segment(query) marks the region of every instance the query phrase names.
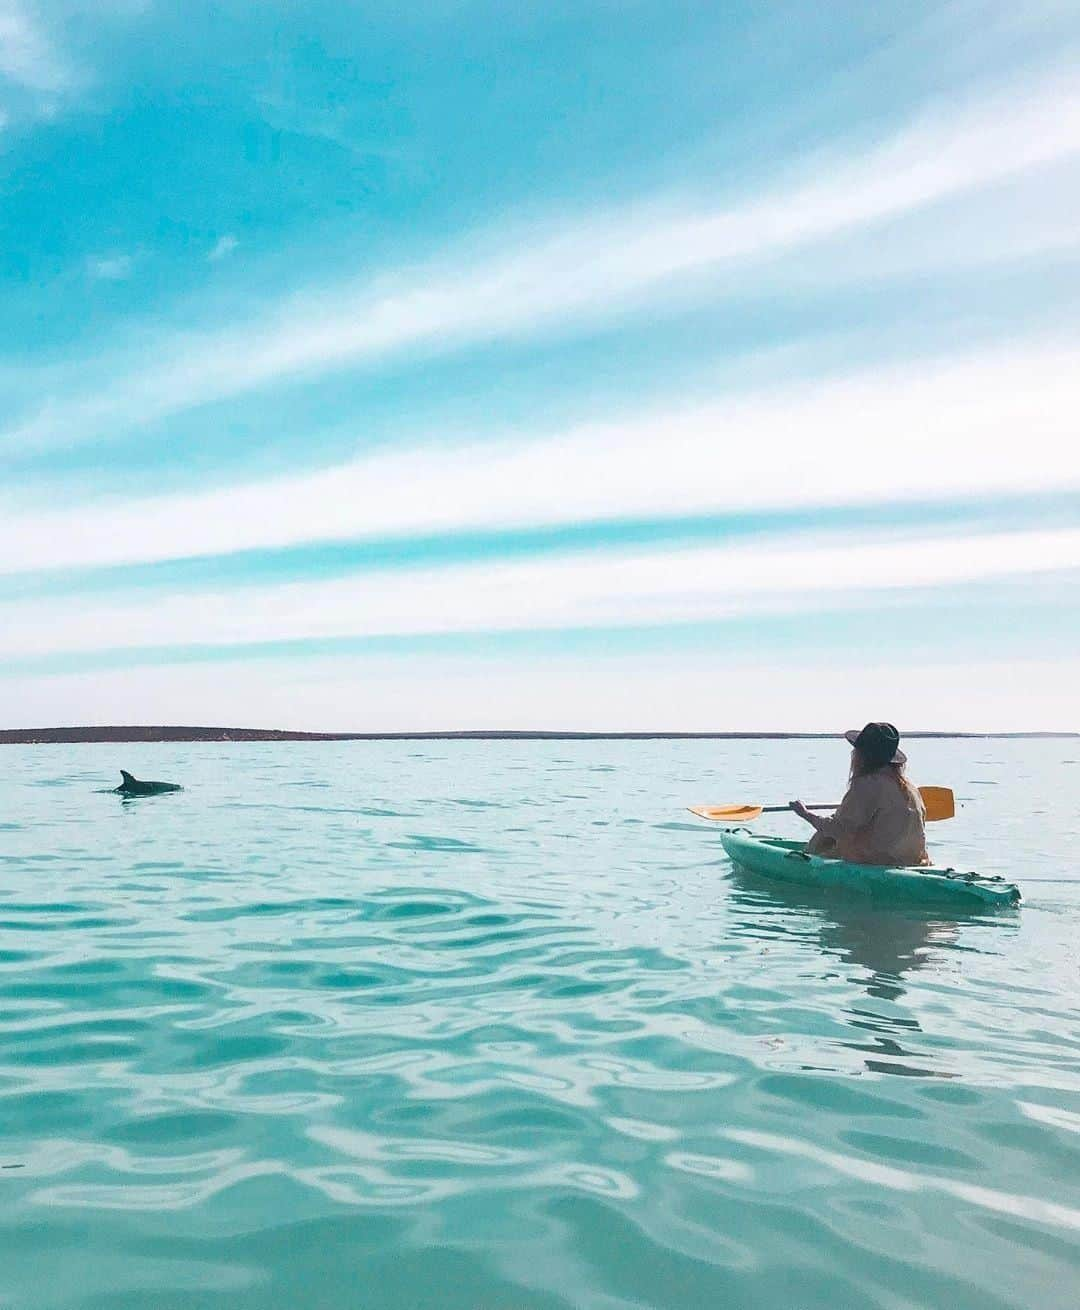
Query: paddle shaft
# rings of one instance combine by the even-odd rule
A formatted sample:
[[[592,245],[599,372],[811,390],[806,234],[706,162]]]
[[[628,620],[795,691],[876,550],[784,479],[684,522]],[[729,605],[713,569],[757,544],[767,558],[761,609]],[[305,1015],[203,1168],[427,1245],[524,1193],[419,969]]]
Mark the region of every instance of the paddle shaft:
[[[804,806],[806,809],[812,811],[827,811],[839,808],[839,803],[834,803],[830,804],[817,804]],[[792,807],[785,805],[768,806],[762,807],[762,813],[777,813],[789,811]]]

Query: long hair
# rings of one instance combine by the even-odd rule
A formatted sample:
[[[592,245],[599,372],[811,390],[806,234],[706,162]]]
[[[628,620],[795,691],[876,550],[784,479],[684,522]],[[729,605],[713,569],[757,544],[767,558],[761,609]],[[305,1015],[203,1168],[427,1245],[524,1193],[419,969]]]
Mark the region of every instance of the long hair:
[[[917,791],[906,775],[904,765],[890,762],[876,764],[866,759],[857,747],[853,747],[851,757],[851,765],[849,777],[849,784],[857,778],[880,772],[892,777],[900,789],[904,792],[915,808],[919,807],[921,800]]]

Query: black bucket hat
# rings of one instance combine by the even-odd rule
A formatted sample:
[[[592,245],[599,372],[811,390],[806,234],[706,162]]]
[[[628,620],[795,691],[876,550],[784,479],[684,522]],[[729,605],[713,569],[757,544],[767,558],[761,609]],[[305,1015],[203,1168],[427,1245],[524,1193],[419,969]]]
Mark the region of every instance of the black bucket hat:
[[[893,724],[885,722],[869,722],[860,730],[849,730],[844,735],[847,741],[860,752],[867,761],[874,765],[894,764],[903,766],[906,762],[906,755],[899,748],[900,734]]]

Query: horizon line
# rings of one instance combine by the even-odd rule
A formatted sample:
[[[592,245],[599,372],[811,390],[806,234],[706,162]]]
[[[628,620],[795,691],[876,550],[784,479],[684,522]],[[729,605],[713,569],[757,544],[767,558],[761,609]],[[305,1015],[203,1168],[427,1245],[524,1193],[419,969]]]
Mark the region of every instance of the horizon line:
[[[0,745],[219,742],[345,741],[446,740],[823,740],[843,738],[843,732],[624,730],[598,731],[578,730],[486,729],[364,732],[324,732],[304,730],[174,725],[86,725],[46,728],[0,729]],[[906,739],[1068,739],[1080,737],[1080,730],[1038,730],[998,731],[922,729],[902,733]]]

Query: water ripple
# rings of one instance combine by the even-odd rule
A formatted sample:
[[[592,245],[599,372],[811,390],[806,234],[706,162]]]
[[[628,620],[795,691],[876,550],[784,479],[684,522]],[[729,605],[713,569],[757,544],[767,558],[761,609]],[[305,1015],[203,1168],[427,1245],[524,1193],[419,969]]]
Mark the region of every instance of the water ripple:
[[[709,830],[680,818],[705,776],[717,796],[825,791],[838,776],[833,744],[657,743],[285,744],[216,746],[141,747],[136,772],[185,780],[183,805],[118,807],[93,795],[115,772],[112,748],[11,749],[0,791],[0,1302],[29,1310],[179,1310],[356,1304],[521,1307],[531,1310],[824,1306],[1069,1307],[1080,1266],[1080,1013],[1075,986],[1080,897],[1070,833],[1042,827],[1038,842],[1013,820],[1020,781],[1061,746],[1008,742],[988,761],[977,743],[919,743],[926,777],[994,782],[995,807],[978,830],[967,808],[940,840],[948,861],[1032,881],[1021,916],[918,914],[775,887],[729,867]]]

